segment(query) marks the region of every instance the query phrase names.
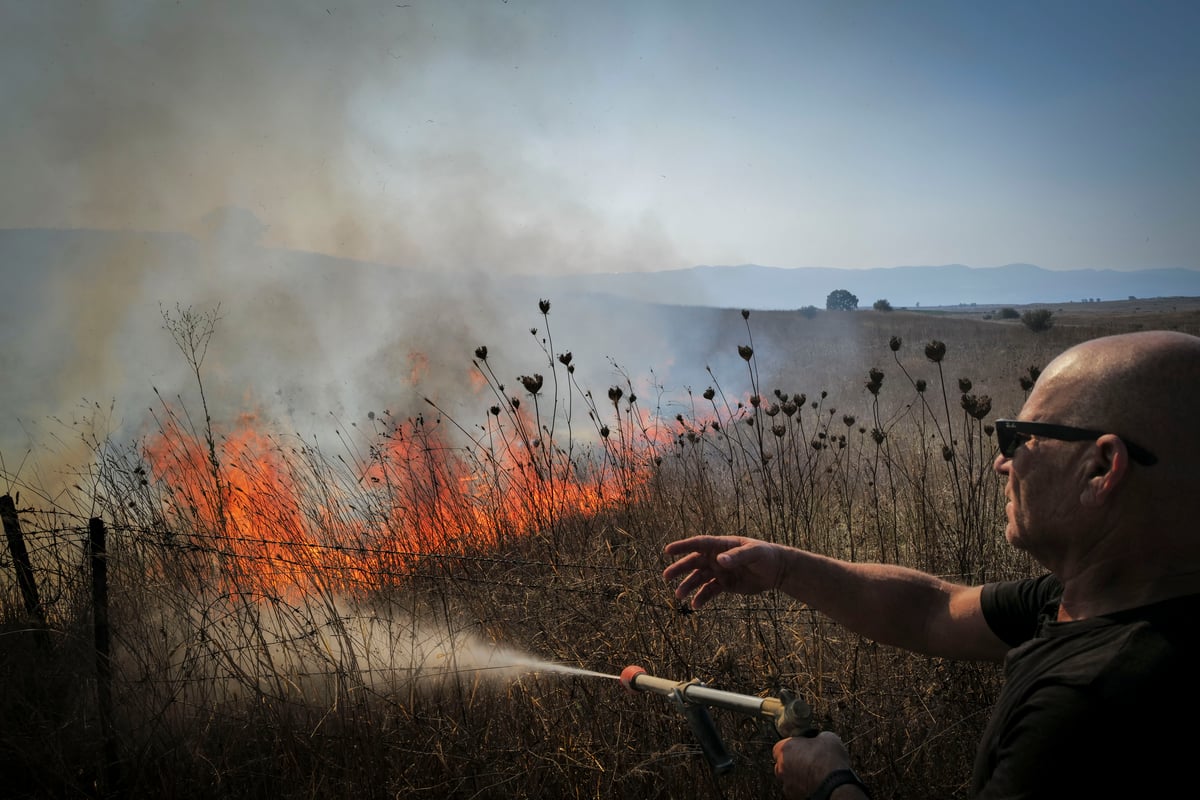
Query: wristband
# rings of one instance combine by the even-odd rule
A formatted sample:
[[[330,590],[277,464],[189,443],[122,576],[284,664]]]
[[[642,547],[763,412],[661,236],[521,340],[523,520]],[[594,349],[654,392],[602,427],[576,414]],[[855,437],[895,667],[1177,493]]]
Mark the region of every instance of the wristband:
[[[828,800],[835,789],[843,785],[849,784],[857,786],[867,797],[871,797],[870,791],[851,768],[833,770],[818,786],[810,796],[808,800]]]

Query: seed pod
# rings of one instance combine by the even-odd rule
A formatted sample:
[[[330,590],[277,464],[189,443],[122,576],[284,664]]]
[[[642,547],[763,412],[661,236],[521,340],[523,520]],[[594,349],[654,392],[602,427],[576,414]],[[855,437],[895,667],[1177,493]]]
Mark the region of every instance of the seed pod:
[[[528,393],[535,395],[540,391],[543,385],[543,375],[535,373],[533,376],[523,375],[518,378]]]

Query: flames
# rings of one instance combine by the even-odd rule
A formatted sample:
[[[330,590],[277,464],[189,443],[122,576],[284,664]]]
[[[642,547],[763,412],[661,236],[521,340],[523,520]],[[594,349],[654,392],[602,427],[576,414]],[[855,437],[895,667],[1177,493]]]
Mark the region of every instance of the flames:
[[[358,594],[402,579],[429,556],[462,555],[497,548],[512,538],[544,531],[573,518],[588,517],[635,499],[650,475],[654,443],[603,440],[596,452],[566,451],[553,438],[531,438],[532,421],[517,413],[506,428],[502,418],[492,416],[478,441],[454,442],[442,421],[419,416],[402,422],[372,416],[373,431],[353,441],[340,437],[345,452],[331,457],[312,444],[275,434],[260,416],[247,414],[213,437],[186,429],[175,415],[143,444],[149,479],[161,498],[163,524],[186,541],[188,550],[208,559],[207,571],[224,591],[261,592],[287,596],[319,590]]]

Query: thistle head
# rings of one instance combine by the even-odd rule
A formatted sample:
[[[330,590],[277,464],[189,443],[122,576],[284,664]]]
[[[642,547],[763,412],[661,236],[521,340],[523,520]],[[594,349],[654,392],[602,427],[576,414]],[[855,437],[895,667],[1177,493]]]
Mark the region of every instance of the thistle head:
[[[476,358],[482,361],[486,361],[488,353],[488,347],[481,345],[474,350]]]
[[[750,346],[744,345],[739,345],[737,349],[740,357],[745,361],[749,362],[753,356],[753,350]]]
[[[934,363],[940,363],[944,357],[946,352],[946,347],[945,343],[937,340],[932,340],[925,346],[924,351],[927,358]]]
[[[882,371],[876,368],[869,369],[869,380],[865,385],[869,392],[873,395],[878,396],[884,375]]]
[[[548,314],[550,309],[551,305],[550,301],[546,299],[540,299],[538,304],[540,312],[544,315]]]
[[[527,375],[523,375],[518,378],[528,393],[536,396],[540,391],[543,385],[543,375],[534,373],[532,376]]]
[[[990,396],[986,395],[981,395],[977,398],[975,411],[970,412],[971,416],[978,420],[982,420],[988,416],[992,410],[992,402]]]

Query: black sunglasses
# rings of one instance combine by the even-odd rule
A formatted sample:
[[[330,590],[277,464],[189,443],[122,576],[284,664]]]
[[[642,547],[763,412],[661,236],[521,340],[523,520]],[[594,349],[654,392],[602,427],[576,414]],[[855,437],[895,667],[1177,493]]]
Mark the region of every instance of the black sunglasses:
[[[1063,441],[1084,441],[1097,439],[1108,432],[1042,422],[1000,419],[994,422],[1000,452],[1007,458],[1011,458],[1019,446],[1033,436]],[[1157,458],[1154,454],[1123,437],[1119,437],[1123,441],[1130,456],[1136,462],[1149,466],[1157,463]]]

